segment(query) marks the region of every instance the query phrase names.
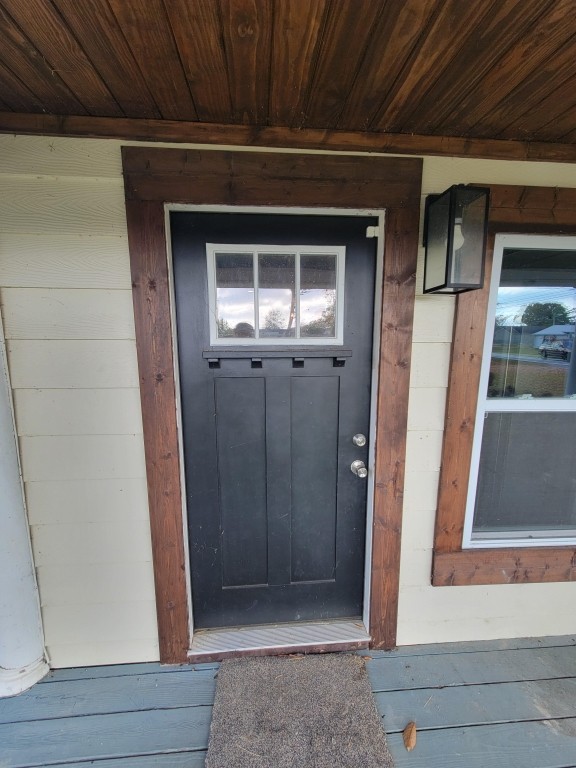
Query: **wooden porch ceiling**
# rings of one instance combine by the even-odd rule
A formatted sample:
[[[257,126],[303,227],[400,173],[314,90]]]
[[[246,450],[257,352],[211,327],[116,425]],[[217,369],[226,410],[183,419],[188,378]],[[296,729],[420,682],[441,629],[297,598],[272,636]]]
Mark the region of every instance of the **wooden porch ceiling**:
[[[491,140],[515,157],[514,143],[544,145],[542,151],[554,159],[554,144],[561,159],[576,159],[576,16],[572,0],[0,0],[0,130],[183,139],[195,127],[213,128],[212,134],[236,136],[244,143],[258,135],[292,138],[323,135],[352,148],[368,148],[401,149],[416,144],[412,136],[429,137],[428,146],[443,146],[434,137],[454,137],[461,141],[444,143],[445,151],[457,154],[486,154]]]

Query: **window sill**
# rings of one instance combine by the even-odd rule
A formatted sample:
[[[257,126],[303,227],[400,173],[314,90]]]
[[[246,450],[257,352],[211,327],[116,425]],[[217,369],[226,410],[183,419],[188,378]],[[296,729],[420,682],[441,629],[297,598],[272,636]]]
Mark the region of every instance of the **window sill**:
[[[432,586],[456,586],[533,583],[567,582],[576,581],[576,547],[533,547],[531,548],[518,548],[474,549],[434,554],[432,577]]]

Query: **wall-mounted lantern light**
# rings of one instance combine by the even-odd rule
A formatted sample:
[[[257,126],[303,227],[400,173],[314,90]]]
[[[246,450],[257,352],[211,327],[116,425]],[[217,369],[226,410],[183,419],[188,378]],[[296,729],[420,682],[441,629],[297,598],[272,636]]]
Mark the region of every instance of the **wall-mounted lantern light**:
[[[424,237],[425,254],[424,293],[437,293],[452,294],[482,288],[484,275],[484,259],[489,207],[489,188],[455,185],[441,194],[427,196],[425,204]]]

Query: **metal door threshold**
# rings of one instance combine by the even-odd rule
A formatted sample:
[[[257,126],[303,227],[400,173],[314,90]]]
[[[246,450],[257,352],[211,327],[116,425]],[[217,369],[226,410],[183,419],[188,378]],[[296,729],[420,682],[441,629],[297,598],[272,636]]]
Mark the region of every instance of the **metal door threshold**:
[[[218,661],[226,658],[246,656],[275,655],[294,653],[317,653],[356,650],[369,647],[370,637],[361,619],[266,625],[208,630],[199,630],[194,633],[192,646],[188,653],[189,662],[199,662]]]

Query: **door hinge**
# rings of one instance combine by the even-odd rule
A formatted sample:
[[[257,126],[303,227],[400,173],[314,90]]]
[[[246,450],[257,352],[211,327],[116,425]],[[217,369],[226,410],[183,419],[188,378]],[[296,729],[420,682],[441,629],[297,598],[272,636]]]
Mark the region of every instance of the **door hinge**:
[[[366,237],[369,238],[378,238],[380,235],[380,231],[379,226],[368,226],[366,230]]]

